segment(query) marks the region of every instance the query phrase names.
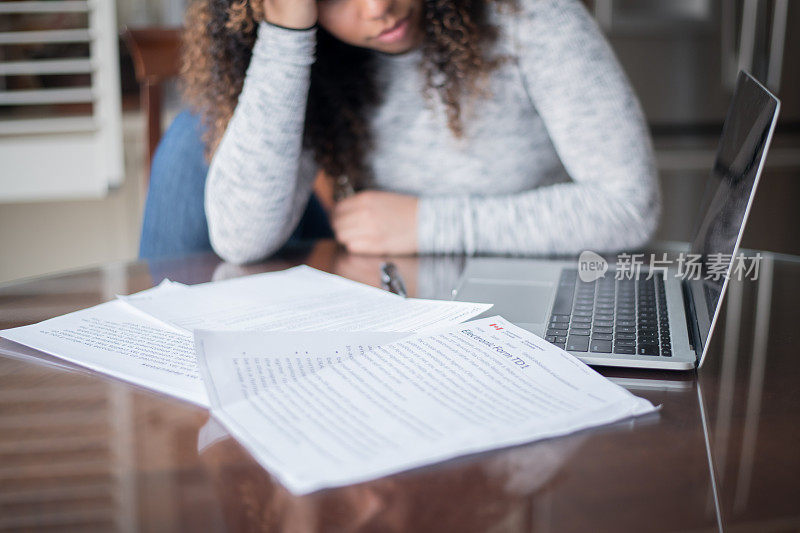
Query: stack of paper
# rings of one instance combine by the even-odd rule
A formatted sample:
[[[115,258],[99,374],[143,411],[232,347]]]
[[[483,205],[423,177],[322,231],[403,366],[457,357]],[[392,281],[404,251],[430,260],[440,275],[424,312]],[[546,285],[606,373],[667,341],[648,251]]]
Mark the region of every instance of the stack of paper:
[[[0,332],[0,336],[101,372],[211,408],[214,415],[267,468],[296,493],[357,482],[460,455],[555,436],[653,411],[652,405],[608,381],[569,354],[498,317],[461,324],[490,308],[485,304],[408,299],[306,267],[187,287],[172,282],[128,297],[32,325]]]
[[[486,304],[409,299],[307,267],[302,266],[283,271],[191,286],[167,282],[153,289],[29,326],[0,331],[0,336],[97,371],[207,407],[209,398],[198,372],[192,337],[192,328],[247,330],[367,330],[415,332],[462,322],[492,307]]]
[[[241,333],[197,331],[196,340],[201,370],[210,392],[213,413],[263,466],[276,475],[294,494],[358,482],[461,455],[557,436],[653,411],[653,405],[605,379],[573,356],[496,316],[393,342],[390,335],[326,333],[306,334],[253,332]]]

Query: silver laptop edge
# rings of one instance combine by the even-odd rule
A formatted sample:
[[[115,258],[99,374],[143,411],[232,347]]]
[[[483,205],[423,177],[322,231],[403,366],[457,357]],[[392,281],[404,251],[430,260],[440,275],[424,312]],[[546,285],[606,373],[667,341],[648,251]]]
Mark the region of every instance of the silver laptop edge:
[[[751,81],[757,84],[775,103],[775,108],[767,136],[764,144],[763,151],[756,173],[751,191],[735,243],[732,254],[733,258],[738,253],[746,224],[754,199],[756,190],[767,158],[767,154],[776,127],[781,106],[781,102],[762,84],[756,79],[747,73],[743,71],[740,75],[745,75]],[[726,272],[718,301],[711,322],[708,334],[704,340],[701,353],[697,367],[700,368],[703,364],[705,360],[710,342],[722,305],[734,264],[732,259]]]

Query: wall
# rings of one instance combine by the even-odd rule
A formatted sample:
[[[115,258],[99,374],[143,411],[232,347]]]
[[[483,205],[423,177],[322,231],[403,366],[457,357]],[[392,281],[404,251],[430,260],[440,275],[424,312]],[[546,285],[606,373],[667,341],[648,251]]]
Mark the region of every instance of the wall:
[[[117,0],[117,9],[118,19],[121,27],[125,25],[135,26],[146,25],[178,25],[182,22],[183,14],[187,0]]]
[[[105,198],[94,200],[0,204],[0,283],[19,278],[83,267],[95,264],[133,259],[137,256],[140,220],[144,199],[143,170],[142,163],[144,156],[144,119],[139,112],[130,112],[123,117],[126,176],[121,188],[109,192]],[[177,25],[181,23],[185,0],[117,0],[117,15],[119,26],[162,25]]]
[[[144,197],[143,187],[144,129],[143,117],[137,113],[125,115],[123,120],[126,176],[122,187],[109,193],[105,198],[94,200],[0,204],[0,282],[113,261],[129,260],[136,257],[138,246],[138,232]]]

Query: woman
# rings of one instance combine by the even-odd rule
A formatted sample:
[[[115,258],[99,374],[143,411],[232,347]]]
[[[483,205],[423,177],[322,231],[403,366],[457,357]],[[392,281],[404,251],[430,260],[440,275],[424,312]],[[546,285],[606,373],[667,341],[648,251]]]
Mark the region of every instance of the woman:
[[[371,254],[447,253],[572,253],[587,249],[606,251],[639,246],[650,238],[656,227],[660,199],[651,145],[640,107],[606,40],[578,0],[494,0],[236,0],[200,0],[190,9],[184,72],[188,102],[205,118],[207,148],[212,157],[206,185],[205,207],[212,246],[223,259],[240,264],[266,258],[286,241],[303,213],[318,168],[334,178],[344,176],[361,191],[337,203],[330,217],[336,239],[353,252]]]

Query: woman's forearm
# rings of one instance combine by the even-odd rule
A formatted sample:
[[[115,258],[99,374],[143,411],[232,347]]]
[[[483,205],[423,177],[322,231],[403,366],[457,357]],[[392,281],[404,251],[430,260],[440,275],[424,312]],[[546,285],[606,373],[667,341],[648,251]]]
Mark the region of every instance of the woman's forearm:
[[[212,246],[221,257],[235,263],[252,262],[263,258],[278,249],[286,240],[299,220],[309,196],[315,171],[313,160],[301,149],[310,76],[310,67],[314,60],[315,30],[290,30],[262,23],[235,112],[212,159],[206,184],[205,206]]]
[[[653,235],[657,227],[660,210],[660,199],[657,184],[654,180],[633,180],[629,183],[619,182],[619,186],[570,183],[561,183],[516,194],[492,196],[448,196],[421,198],[419,205],[419,250],[424,253],[515,254],[535,255],[546,254],[574,254],[586,250],[605,252],[636,248],[646,243]]]

